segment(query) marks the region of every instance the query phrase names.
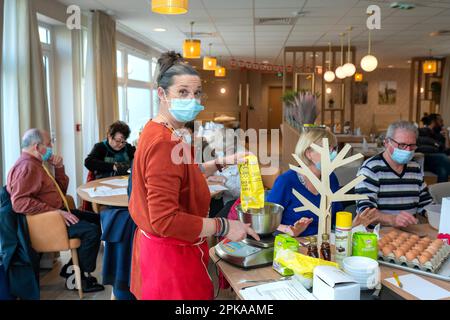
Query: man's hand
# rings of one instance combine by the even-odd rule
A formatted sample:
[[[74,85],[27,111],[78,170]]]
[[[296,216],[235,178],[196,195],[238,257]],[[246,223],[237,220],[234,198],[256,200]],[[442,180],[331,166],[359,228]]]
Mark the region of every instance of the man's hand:
[[[57,211],[63,216],[63,217],[67,226],[73,225],[79,222],[79,219],[74,215],[66,211],[60,210]]]
[[[393,216],[392,223],[394,227],[408,227],[409,225],[413,225],[418,223],[418,220],[411,214],[405,211],[401,211],[398,215]]]
[[[353,221],[353,227],[360,226],[358,225],[363,225],[365,228],[373,223],[378,221],[379,217],[379,216],[377,208],[366,208],[363,212],[357,215]]]
[[[60,156],[56,155],[52,155],[49,160],[48,162],[53,166],[56,168],[62,168],[63,166],[63,158]]]

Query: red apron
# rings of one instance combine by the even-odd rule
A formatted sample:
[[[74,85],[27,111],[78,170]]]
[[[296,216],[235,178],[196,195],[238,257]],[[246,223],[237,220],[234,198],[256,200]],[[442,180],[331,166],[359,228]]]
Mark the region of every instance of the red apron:
[[[208,251],[208,246],[205,237],[195,244],[172,238],[162,238],[147,234],[140,230],[141,234],[140,238],[140,252],[141,298],[143,300],[212,300],[214,296],[214,291],[212,282],[207,270],[209,258]]]

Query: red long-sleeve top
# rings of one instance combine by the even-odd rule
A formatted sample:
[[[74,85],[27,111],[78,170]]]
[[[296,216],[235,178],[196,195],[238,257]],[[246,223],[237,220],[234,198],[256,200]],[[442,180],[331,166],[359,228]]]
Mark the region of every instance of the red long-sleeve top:
[[[208,186],[197,165],[193,163],[193,148],[181,147],[182,140],[172,138],[172,132],[162,124],[150,121],[146,126],[141,134],[133,165],[132,182],[132,193],[129,204],[129,208],[132,218],[141,230],[159,237],[170,237],[194,243],[202,230],[203,218],[207,216],[209,208],[210,194]],[[193,164],[177,163],[177,151],[182,156],[187,149],[190,154]],[[174,152],[174,159],[171,158]]]
[[[194,155],[193,148],[183,147],[179,144],[185,144],[179,139],[173,139],[171,130],[159,123],[149,121],[141,134],[133,165],[132,178],[132,192],[129,204],[129,211],[138,228],[149,234],[161,237],[169,237],[193,243],[199,238],[203,224],[203,218],[207,216],[209,210],[210,194],[206,180],[197,165],[193,163]],[[140,259],[139,240],[142,235],[138,230],[134,240],[131,279],[131,290],[139,299],[140,295]],[[192,160],[192,164],[174,162],[172,155],[177,153],[184,156],[188,149]]]
[[[9,172],[7,180],[7,190],[10,195],[13,209],[15,212],[25,214],[36,214],[61,209],[64,205],[60,195],[55,185],[43,168],[41,160],[25,152],[24,151]],[[55,178],[63,193],[66,194],[69,183],[69,179],[65,173],[64,167],[60,168],[55,168]]]

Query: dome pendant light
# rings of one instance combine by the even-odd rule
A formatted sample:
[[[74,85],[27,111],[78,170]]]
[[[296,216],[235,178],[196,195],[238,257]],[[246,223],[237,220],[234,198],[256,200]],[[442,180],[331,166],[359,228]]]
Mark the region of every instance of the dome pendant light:
[[[194,22],[191,22],[191,38],[184,41],[183,48],[183,57],[187,59],[196,59],[200,58],[201,54],[201,41],[196,39],[193,39],[193,28]]]
[[[328,71],[325,72],[324,77],[324,78],[326,82],[330,82],[334,81],[335,77],[335,75],[333,71],[331,69],[331,61],[332,57],[331,46],[331,41],[329,44],[329,56],[328,67]]]
[[[347,62],[343,67],[344,72],[347,77],[351,77],[355,74],[356,70],[356,68],[354,64],[352,63],[351,62],[351,38],[350,34],[352,30],[352,27],[349,27],[348,32],[348,47]]]
[[[360,64],[362,69],[367,72],[371,72],[375,70],[377,68],[378,62],[376,57],[371,54],[371,31],[369,28],[369,35],[368,50],[368,54],[362,58]]]
[[[217,65],[215,71],[215,77],[225,77],[226,75],[226,71],[225,67],[221,66],[222,65]],[[221,58],[220,61],[221,62],[222,62]]]
[[[342,33],[340,34],[341,42],[341,65],[338,67],[337,67],[335,71],[336,77],[340,79],[344,79],[346,76],[346,75],[343,69],[343,36],[346,34]]]
[[[217,64],[217,60],[216,58],[211,56],[211,49],[212,43],[210,43],[209,46],[209,56],[205,56],[203,59],[203,68],[204,70],[213,71],[216,69]]]

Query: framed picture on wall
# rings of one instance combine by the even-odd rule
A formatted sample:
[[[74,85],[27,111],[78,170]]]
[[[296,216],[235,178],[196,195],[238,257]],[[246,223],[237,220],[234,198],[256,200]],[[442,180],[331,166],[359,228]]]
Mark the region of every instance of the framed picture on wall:
[[[353,92],[353,96],[354,104],[367,104],[368,102],[368,84],[367,80],[362,82],[356,82],[355,85],[355,89]]]
[[[392,105],[396,104],[397,86],[397,82],[393,81],[382,81],[379,83],[378,98],[378,104],[381,105]]]

